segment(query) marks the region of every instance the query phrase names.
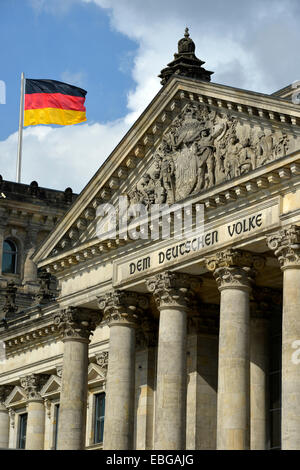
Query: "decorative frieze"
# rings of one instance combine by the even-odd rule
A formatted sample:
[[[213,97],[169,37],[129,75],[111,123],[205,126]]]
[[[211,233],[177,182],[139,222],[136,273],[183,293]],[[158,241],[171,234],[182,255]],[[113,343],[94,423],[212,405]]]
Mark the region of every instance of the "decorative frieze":
[[[106,295],[98,297],[98,302],[100,310],[102,310],[104,314],[104,319],[110,326],[116,323],[127,324],[133,326],[137,326],[140,316],[144,310],[148,308],[149,304],[147,296],[140,295],[134,292],[122,291],[117,290],[107,293]]]
[[[283,229],[271,235],[267,239],[267,243],[269,248],[274,251],[274,252],[277,257],[279,262],[282,269],[293,268],[300,268],[300,226],[292,225],[291,227]]]
[[[146,282],[148,290],[152,293],[159,309],[168,306],[172,307],[177,306],[186,308],[192,305],[192,301],[194,297],[195,291],[200,285],[200,279],[181,273],[176,273],[167,271],[160,273],[153,277],[149,278]]]
[[[54,324],[57,325],[61,333],[63,341],[70,339],[79,339],[88,341],[90,336],[97,325],[101,321],[101,317],[97,311],[76,307],[69,307],[62,310],[54,316]]]

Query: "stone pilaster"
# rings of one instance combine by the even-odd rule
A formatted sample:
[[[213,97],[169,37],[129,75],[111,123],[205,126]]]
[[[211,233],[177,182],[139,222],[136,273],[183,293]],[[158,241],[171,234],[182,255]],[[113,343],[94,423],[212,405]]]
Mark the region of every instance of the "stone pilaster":
[[[148,307],[148,299],[135,293],[124,291],[113,291],[99,298],[99,306],[104,314],[104,319],[110,327],[109,360],[108,367],[106,389],[106,413],[104,431],[104,449],[109,450],[129,450],[133,448],[133,424],[135,368],[135,332],[142,310]]]
[[[217,422],[217,450],[245,450],[250,448],[250,309],[249,298],[253,277],[255,273],[254,268],[261,268],[263,264],[261,259],[246,252],[229,250],[225,250],[216,254],[214,257],[207,259],[207,267],[214,275],[221,295],[220,306],[219,358],[218,367],[218,399]]]
[[[48,379],[50,375],[43,374],[39,375],[35,374],[31,374],[20,378],[20,382],[27,396],[27,408],[28,416],[27,420],[26,445],[26,450],[44,450],[45,417],[45,408],[43,399],[40,394],[41,389]]]
[[[37,277],[37,265],[33,262],[31,258],[36,248],[37,244],[37,238],[39,229],[35,227],[29,225],[27,231],[26,239],[25,244],[25,249],[24,258],[25,256],[23,279],[23,283],[27,292],[34,293],[38,290],[39,285]]]
[[[1,385],[0,388],[0,448],[4,449],[9,447],[9,412],[5,405],[5,401],[9,394],[12,390],[14,388],[13,386]]]
[[[58,313],[55,317],[54,321],[58,326],[61,331],[64,344],[64,350],[60,405],[60,415],[58,433],[58,450],[77,450],[84,449],[85,445],[86,415],[87,399],[88,377],[88,352],[89,338],[101,318],[99,312],[77,307],[68,307]]]
[[[282,450],[300,450],[300,343],[300,318],[299,314],[300,310],[300,227],[296,226],[292,226],[276,233],[268,237],[267,241],[269,248],[275,252],[283,272],[283,311],[282,334]]]
[[[153,295],[157,306],[160,312],[157,369],[157,385],[155,410],[155,437],[154,448],[162,450],[181,450],[186,448],[186,418],[187,366],[186,362],[187,346],[187,311],[189,310],[196,286],[197,281],[189,276],[184,274],[169,272],[164,272],[147,280],[147,288]]]

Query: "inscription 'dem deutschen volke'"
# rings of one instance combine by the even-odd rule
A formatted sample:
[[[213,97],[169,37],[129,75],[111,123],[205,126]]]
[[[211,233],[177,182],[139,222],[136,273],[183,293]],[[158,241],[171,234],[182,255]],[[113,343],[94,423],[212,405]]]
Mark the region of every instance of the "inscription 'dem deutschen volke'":
[[[212,247],[221,242],[221,231],[223,227],[206,233],[198,237],[195,237],[177,244],[155,253],[158,258],[153,260],[151,256],[147,256],[129,264],[129,274],[132,275],[143,272],[153,267],[152,264],[159,266],[167,262],[180,258],[193,252],[197,252],[207,248]],[[260,213],[255,215],[247,217],[237,222],[234,222],[226,225],[225,231],[229,239],[233,239],[237,236],[251,232],[263,226],[263,214]]]

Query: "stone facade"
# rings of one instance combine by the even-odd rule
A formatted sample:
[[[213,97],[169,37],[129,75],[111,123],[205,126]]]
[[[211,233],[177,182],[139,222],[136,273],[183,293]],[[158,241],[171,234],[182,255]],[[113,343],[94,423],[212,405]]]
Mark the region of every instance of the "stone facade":
[[[33,253],[34,241],[27,243],[31,256],[22,258],[22,277],[17,287],[6,281],[3,292],[0,339],[5,347],[0,373],[0,440],[2,447],[19,446],[22,416],[27,416],[26,448],[63,449],[230,449],[235,450],[300,449],[300,325],[298,312],[300,307],[300,109],[291,100],[290,86],[270,96],[211,83],[211,75],[195,55],[195,46],[187,30],[172,61],[161,73],[162,89],[60,221]],[[170,233],[164,238],[161,214],[156,212],[158,205],[177,205],[168,215]],[[23,231],[12,216],[20,209],[17,200],[10,203],[10,219],[14,225],[1,238]],[[190,216],[191,229],[178,238],[178,223],[185,215]],[[43,273],[38,287],[32,275],[37,266]],[[154,217],[150,219],[138,212],[139,204]],[[19,307],[26,292],[35,299]],[[195,226],[202,207],[204,227]],[[50,280],[55,278],[59,286],[54,293]],[[126,195],[127,207],[118,201]]]

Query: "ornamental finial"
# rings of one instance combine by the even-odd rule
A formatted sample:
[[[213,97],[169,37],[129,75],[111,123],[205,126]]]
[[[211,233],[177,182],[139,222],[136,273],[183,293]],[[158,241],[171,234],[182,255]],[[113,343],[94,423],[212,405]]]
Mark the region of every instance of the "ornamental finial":
[[[189,29],[187,26],[185,29],[185,35],[184,33],[185,38],[189,38],[190,34],[189,36]]]

